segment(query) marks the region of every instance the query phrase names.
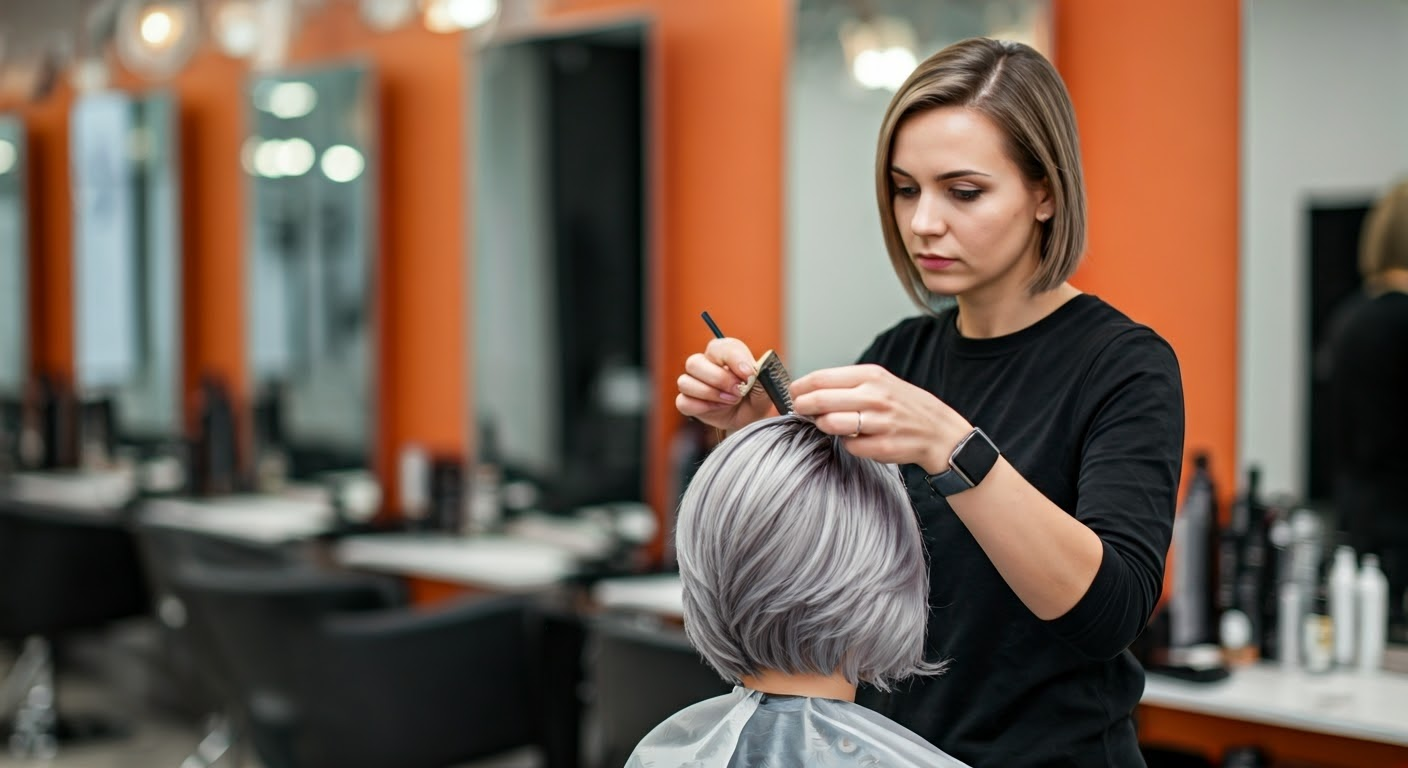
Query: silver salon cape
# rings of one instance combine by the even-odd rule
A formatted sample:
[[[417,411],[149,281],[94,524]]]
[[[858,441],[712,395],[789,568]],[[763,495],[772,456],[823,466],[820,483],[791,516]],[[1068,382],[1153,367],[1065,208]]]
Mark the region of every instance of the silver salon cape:
[[[732,693],[707,700],[683,709],[651,731],[638,745],[627,762],[626,768],[788,768],[799,766],[857,768],[968,768],[965,764],[944,753],[905,728],[855,703],[819,698],[769,695],[737,686]]]

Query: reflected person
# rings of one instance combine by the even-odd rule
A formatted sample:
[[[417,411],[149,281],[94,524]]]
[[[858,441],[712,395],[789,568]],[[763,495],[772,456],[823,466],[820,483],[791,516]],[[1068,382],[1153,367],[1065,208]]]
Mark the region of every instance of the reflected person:
[[[680,503],[676,541],[684,598],[684,622],[689,641],[724,679],[735,684],[734,692],[687,707],[652,730],[634,750],[627,768],[688,765],[703,768],[788,765],[935,767],[964,765],[894,722],[853,702],[859,682],[886,689],[910,675],[935,675],[942,666],[923,662],[928,580],[921,534],[895,467],[850,455],[837,439],[800,416],[783,416],[756,422],[729,437],[705,459]]]
[[[1406,180],[1393,188],[1378,201],[1365,219],[1360,242],[1359,266],[1364,289],[1340,308],[1332,319],[1323,358],[1329,374],[1330,425],[1329,430],[1334,466],[1334,497],[1340,522],[1356,552],[1377,552],[1390,585],[1389,623],[1400,627],[1405,624],[1405,594],[1408,590],[1408,184]]]

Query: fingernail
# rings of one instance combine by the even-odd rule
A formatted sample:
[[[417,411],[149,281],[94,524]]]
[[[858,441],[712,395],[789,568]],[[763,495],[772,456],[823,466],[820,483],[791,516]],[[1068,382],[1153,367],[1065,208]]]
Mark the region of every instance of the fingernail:
[[[754,372],[754,367],[752,363],[744,362],[740,366],[741,373],[745,376],[751,376]]]
[[[729,392],[720,392],[720,398],[726,402],[734,403],[738,401],[740,397]]]

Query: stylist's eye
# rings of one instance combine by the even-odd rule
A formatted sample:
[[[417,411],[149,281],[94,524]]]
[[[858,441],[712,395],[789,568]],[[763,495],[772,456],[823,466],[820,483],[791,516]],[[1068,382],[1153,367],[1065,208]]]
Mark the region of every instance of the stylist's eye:
[[[916,197],[919,193],[919,189],[916,186],[897,184],[892,185],[895,197],[910,198]]]
[[[970,202],[978,199],[982,193],[981,189],[959,188],[951,189],[951,194],[958,200],[964,202]]]

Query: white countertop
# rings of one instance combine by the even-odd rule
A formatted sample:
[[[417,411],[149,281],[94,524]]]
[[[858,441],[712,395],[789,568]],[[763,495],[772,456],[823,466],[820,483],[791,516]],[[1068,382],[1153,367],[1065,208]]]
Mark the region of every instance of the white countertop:
[[[544,542],[503,536],[479,536],[471,537],[427,533],[423,534],[379,534],[349,537],[337,542],[333,556],[342,566],[432,578],[464,585],[505,592],[529,592],[552,588],[576,572],[579,559],[569,549]]]
[[[257,495],[238,495],[205,499],[155,499],[144,503],[139,516],[143,523],[175,528],[270,545],[284,544],[309,539],[331,531],[337,522],[331,505],[323,500]]]
[[[639,611],[671,618],[681,618],[683,613],[682,585],[678,574],[666,573],[601,580],[594,586],[593,597],[596,603],[606,609]]]
[[[1351,670],[1320,674],[1286,670],[1271,662],[1236,669],[1228,679],[1212,683],[1195,683],[1149,674],[1142,702],[1146,704],[1222,717],[1408,747],[1408,675],[1383,671],[1367,675]]]
[[[107,470],[71,470],[18,472],[10,475],[6,495],[13,500],[34,506],[60,509],[64,512],[116,519],[124,505],[135,497],[137,490],[135,473],[129,468]]]
[[[1263,663],[1235,670],[1230,678],[1212,683],[1194,683],[1156,675],[1148,675],[1142,703],[1173,709],[1408,747],[1408,675],[1384,671],[1369,675],[1348,671],[1317,675],[1299,671],[1283,671],[1277,664]],[[606,580],[597,584],[594,595],[602,607],[640,611],[677,618],[682,614],[682,589],[677,573]]]

